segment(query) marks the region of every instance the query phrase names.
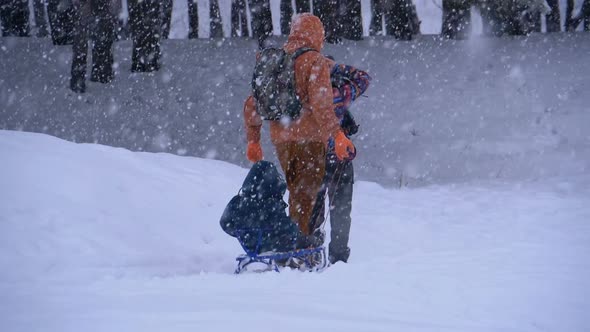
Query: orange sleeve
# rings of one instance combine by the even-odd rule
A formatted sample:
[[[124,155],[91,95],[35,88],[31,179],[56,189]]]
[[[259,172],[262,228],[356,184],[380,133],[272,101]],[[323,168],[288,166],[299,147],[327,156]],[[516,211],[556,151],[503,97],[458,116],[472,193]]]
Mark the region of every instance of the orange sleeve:
[[[244,121],[246,132],[247,142],[258,143],[260,142],[262,120],[256,111],[256,103],[253,96],[249,96],[244,103],[244,107],[243,111],[244,115]]]
[[[308,90],[309,102],[312,112],[312,113],[320,127],[328,131],[332,137],[335,137],[337,133],[341,130],[340,127],[339,121],[334,111],[332,85],[331,87],[330,74],[331,68],[329,59],[326,59],[319,54],[317,59],[312,66],[310,72]]]

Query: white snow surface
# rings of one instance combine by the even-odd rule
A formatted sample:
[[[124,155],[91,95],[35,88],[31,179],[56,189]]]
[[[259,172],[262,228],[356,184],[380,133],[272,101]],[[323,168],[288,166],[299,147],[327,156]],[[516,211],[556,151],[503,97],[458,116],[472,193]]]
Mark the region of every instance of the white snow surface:
[[[590,176],[561,177],[532,182],[477,182],[410,189],[387,189],[375,183],[356,181],[351,239],[352,254],[348,264],[337,263],[321,273],[291,272],[233,275],[235,256],[242,252],[236,240],[224,234],[217,223],[225,205],[237,191],[248,170],[225,162],[161,153],[136,152],[95,144],[75,144],[48,135],[0,130],[0,331],[28,331],[335,331],[590,331],[590,259]]]

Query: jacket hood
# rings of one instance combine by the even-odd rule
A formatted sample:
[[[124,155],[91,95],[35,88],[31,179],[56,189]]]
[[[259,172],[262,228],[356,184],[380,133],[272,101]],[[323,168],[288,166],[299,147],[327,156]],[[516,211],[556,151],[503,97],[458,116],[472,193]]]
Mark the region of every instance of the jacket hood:
[[[286,51],[290,53],[301,47],[309,47],[314,49],[319,52],[323,46],[325,33],[323,25],[319,18],[309,13],[303,13],[295,16],[292,21],[290,33],[285,47]]]
[[[273,163],[262,160],[254,164],[245,179],[241,189],[243,195],[252,196],[257,196],[258,199],[277,198],[282,198],[285,193],[287,185],[285,181]]]

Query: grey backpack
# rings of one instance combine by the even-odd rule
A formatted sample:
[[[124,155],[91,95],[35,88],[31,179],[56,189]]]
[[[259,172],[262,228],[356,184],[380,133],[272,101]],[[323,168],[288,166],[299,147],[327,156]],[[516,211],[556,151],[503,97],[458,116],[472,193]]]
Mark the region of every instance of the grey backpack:
[[[300,114],[302,106],[300,99],[296,92],[294,63],[296,58],[304,53],[314,49],[308,48],[301,48],[297,50],[292,54],[288,54],[281,48],[267,48],[262,50],[260,55],[257,59],[251,84],[252,86],[252,94],[256,102],[256,109],[258,114],[265,120],[279,120],[285,117],[296,119]]]

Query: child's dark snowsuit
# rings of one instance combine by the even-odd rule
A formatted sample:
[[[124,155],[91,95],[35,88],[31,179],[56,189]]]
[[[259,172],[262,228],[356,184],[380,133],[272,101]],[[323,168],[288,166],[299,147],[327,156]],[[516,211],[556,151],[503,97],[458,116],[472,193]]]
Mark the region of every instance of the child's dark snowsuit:
[[[253,252],[257,249],[259,230],[262,230],[261,242],[256,253],[260,253],[272,251],[277,252],[285,252],[292,251],[298,248],[303,248],[322,245],[323,239],[303,235],[298,226],[286,214],[285,210],[287,206],[283,199],[286,188],[286,183],[273,164],[267,161],[260,161],[254,164],[247,176],[238,195],[234,196],[227,206],[220,220],[220,225],[226,233],[238,239],[248,251]]]
[[[351,216],[354,176],[354,171],[352,160],[338,160],[334,154],[334,141],[330,140],[328,146],[328,152],[326,162],[326,171],[322,187],[318,193],[318,197],[312,215],[312,229],[319,228],[324,222],[325,200],[326,192],[330,192],[330,208],[331,240],[329,246],[329,259],[332,264],[338,261],[347,261],[351,251],[348,246],[351,223]],[[332,69],[331,76],[334,97],[333,101],[335,113],[340,120],[343,131],[347,136],[354,135],[358,129],[353,117],[348,110],[350,104],[363,94],[369,86],[371,78],[367,73],[350,66],[337,64]]]

